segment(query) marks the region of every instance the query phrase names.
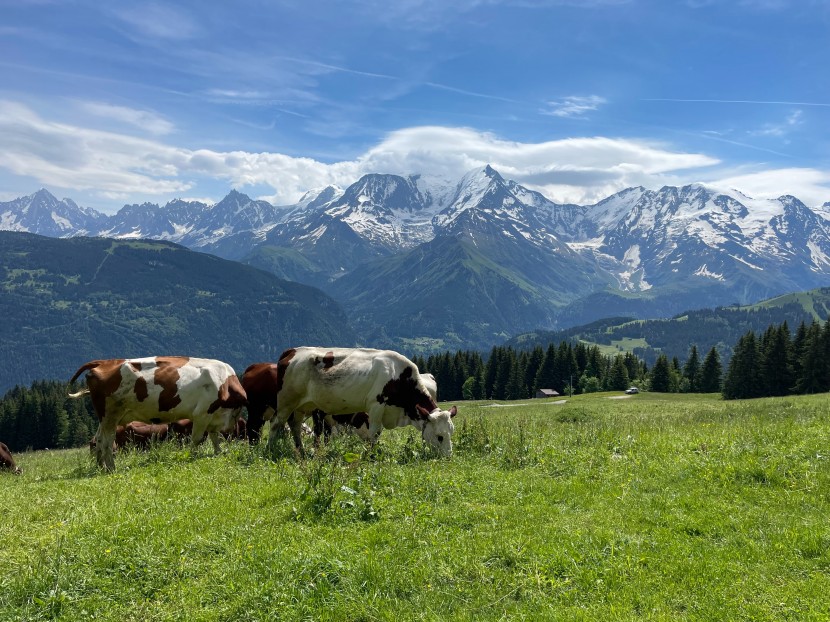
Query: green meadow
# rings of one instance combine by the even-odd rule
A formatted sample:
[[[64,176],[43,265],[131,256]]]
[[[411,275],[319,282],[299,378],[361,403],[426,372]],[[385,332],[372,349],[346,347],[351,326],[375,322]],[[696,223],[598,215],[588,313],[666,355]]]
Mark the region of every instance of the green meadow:
[[[148,452],[118,452],[113,475],[97,471],[86,449],[17,454],[23,476],[2,475],[0,620],[226,621],[281,620],[830,620],[830,395],[724,402],[717,396],[642,394],[623,400],[597,394],[575,397],[562,404],[540,399],[500,404],[459,402],[452,459],[437,459],[425,449],[417,433],[408,429],[386,431],[371,454],[354,438],[337,439],[302,462],[283,446],[275,458],[237,442],[216,458],[206,443],[196,454],[164,442]]]

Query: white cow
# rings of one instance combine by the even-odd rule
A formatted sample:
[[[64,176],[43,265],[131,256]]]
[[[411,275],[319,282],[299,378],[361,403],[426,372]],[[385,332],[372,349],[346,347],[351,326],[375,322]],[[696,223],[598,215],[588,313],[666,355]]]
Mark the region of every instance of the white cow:
[[[69,397],[76,398],[89,394],[100,423],[95,438],[95,452],[99,465],[109,470],[115,469],[112,447],[117,425],[135,421],[150,423],[173,422],[184,418],[193,420],[192,443],[194,448],[203,441],[206,431],[210,436],[215,452],[219,453],[219,432],[233,429],[239,410],[248,403],[246,395],[233,369],[227,364],[219,360],[173,356],[126,359],[94,360],[83,365],[73,374],[70,384],[86,371],[87,388]]]
[[[388,429],[410,424],[421,431],[423,439],[446,457],[452,454],[451,437],[454,431],[452,419],[458,410],[454,407],[447,412],[439,409],[434,398],[415,364],[395,351],[352,348],[301,347],[283,352],[277,365],[277,408],[271,423],[269,446],[280,435],[285,423],[289,423],[297,448],[302,451],[299,424],[317,408],[331,416],[362,412],[368,414],[368,433],[375,440],[384,427]]]

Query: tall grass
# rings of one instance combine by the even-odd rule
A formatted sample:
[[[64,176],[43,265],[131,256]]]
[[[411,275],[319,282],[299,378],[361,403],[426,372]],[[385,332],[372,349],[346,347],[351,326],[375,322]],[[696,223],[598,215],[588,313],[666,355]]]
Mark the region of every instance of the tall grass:
[[[171,444],[117,455],[115,474],[99,473],[84,450],[20,454],[24,476],[0,476],[3,508],[0,526],[4,570],[0,573],[0,620],[817,620],[830,619],[830,468],[830,402],[827,395],[726,403],[715,398],[648,395],[618,401],[601,394],[576,398],[563,405],[530,401],[493,408],[484,403],[460,404],[453,458],[436,459],[413,430],[386,431],[373,452],[353,438],[336,439],[303,462],[290,455],[266,456],[263,448],[234,444],[218,458],[206,446],[194,454]]]

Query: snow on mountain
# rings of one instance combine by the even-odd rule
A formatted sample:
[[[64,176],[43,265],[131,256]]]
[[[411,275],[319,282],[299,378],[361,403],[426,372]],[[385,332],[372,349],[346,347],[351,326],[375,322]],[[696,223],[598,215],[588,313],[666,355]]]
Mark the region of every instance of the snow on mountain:
[[[59,200],[45,189],[40,189],[36,193],[7,202],[0,203],[0,229],[14,231],[33,232],[52,237],[67,237],[75,234],[95,231],[104,217],[93,210],[82,208],[70,199]]]

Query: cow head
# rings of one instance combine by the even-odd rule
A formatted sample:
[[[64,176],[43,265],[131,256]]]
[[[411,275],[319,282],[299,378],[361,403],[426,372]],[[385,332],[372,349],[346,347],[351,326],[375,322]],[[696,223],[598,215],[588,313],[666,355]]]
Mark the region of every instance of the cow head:
[[[429,445],[437,450],[442,456],[449,457],[452,455],[452,444],[451,437],[454,432],[454,425],[451,419],[458,413],[455,405],[448,411],[443,411],[437,408],[431,413],[419,405],[416,408],[419,415],[419,418],[416,424],[421,431],[423,440]]]

